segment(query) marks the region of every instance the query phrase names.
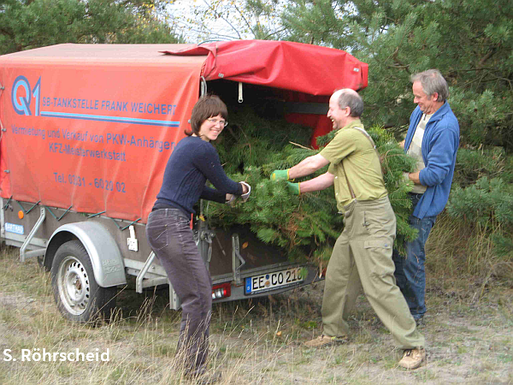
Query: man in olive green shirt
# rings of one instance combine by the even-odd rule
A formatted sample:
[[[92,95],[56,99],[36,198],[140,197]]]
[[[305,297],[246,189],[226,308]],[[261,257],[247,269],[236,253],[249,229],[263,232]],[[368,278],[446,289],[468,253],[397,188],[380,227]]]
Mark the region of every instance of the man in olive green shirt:
[[[332,120],[334,129],[339,129],[334,138],[319,154],[307,158],[288,170],[276,170],[271,175],[271,180],[288,180],[309,175],[330,163],[327,172],[313,179],[299,183],[287,182],[290,190],[297,194],[322,190],[334,185],[337,204],[340,213],[344,214],[344,229],[335,244],[327,269],[322,309],[323,325],[323,335],[304,344],[309,347],[318,347],[346,341],[349,335],[347,320],[361,288],[378,316],[394,337],[396,345],[404,351],[399,366],[409,369],[419,368],[425,359],[424,338],[417,330],[407,304],[395,282],[392,256],[393,244],[396,233],[396,218],[389,201],[382,175],[380,161],[372,140],[365,130],[360,120],[364,104],[358,93],[350,89],[337,90],[331,97],[327,116]]]

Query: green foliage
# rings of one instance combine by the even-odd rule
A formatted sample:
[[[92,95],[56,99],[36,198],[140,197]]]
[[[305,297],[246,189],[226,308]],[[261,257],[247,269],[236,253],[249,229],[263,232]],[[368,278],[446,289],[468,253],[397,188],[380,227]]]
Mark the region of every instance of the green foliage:
[[[490,242],[493,246],[495,255],[501,257],[513,255],[513,188],[513,156],[507,154],[502,147],[483,148],[476,149],[463,148],[458,151],[453,187],[447,208],[448,214],[459,222],[464,224],[478,234],[486,234],[481,242]]]
[[[500,257],[513,257],[513,238],[507,234],[502,233],[494,233],[491,238],[494,244],[495,248],[495,253]]]
[[[473,185],[464,189],[458,186],[453,189],[447,208],[448,215],[465,222],[472,227],[478,227],[487,229],[495,243],[497,255],[513,255],[513,249],[511,246],[513,242],[513,185],[507,183],[501,178],[488,179],[486,176],[481,178]]]
[[[479,94],[472,90],[453,89],[450,102],[452,108],[457,114],[462,133],[462,142],[467,143],[476,147],[484,144],[498,146],[505,146],[513,150],[513,136],[511,130],[511,105],[513,105],[513,89],[508,90],[504,93],[500,93],[488,89]]]
[[[467,220],[481,225],[485,225],[492,221],[498,221],[503,222],[507,225],[513,223],[513,198],[511,195],[513,192],[513,188],[509,186],[500,178],[495,178],[490,180],[486,177],[482,177],[473,185],[464,189],[456,186],[452,192],[451,201],[447,208],[449,213],[453,216]],[[506,213],[509,208],[510,214]]]
[[[160,15],[168,1],[158,0],[147,1],[139,0],[130,1],[102,0],[35,0],[29,1],[7,0],[0,7],[0,54],[2,54],[49,45],[63,43],[175,43],[179,40],[174,34],[172,29],[165,20],[160,19]]]
[[[235,180],[245,180],[253,187],[251,197],[247,203],[236,203],[234,207],[223,205],[209,205],[207,214],[213,226],[226,227],[248,224],[262,241],[284,248],[291,259],[308,259],[321,264],[328,260],[335,240],[343,230],[343,216],[338,214],[333,189],[296,196],[287,191],[287,183],[270,182],[269,175],[276,169],[286,169],[292,167],[306,157],[317,153],[317,151],[306,147],[312,129],[288,123],[280,119],[262,119],[251,109],[239,109],[230,116],[231,123],[227,128],[221,140],[216,146],[228,175]],[[404,181],[403,172],[412,170],[416,162],[404,154],[391,135],[380,127],[373,127],[369,131],[382,156],[385,172],[385,181],[398,223],[398,245],[401,250],[404,239],[413,239],[416,235],[416,231],[408,226],[408,219],[411,203],[406,193],[411,190],[411,184]],[[318,143],[326,144],[332,139],[334,131],[325,136],[318,138]],[[326,172],[327,168],[323,168],[305,180]],[[291,137],[295,140],[296,145],[289,142]]]
[[[513,155],[507,155],[502,147],[494,147],[489,149],[460,149],[458,153],[454,182],[447,210],[451,217],[466,224],[472,229],[486,232],[488,238],[494,246],[496,256],[503,256],[512,255],[513,251],[513,194]]]
[[[246,166],[255,166],[260,167],[266,165],[265,172],[269,174],[275,169],[281,169],[295,161],[303,158],[312,151],[306,147],[310,141],[311,130],[308,126],[292,125],[280,118],[262,118],[259,113],[261,108],[244,106],[230,111],[230,124],[216,143],[219,155],[225,163],[224,168],[227,173],[241,172]],[[290,151],[298,146],[304,146],[298,151]],[[292,145],[290,141],[291,136],[297,145]],[[267,110],[263,109],[261,114],[267,114]],[[271,170],[271,164],[276,166]]]
[[[507,183],[513,183],[512,173],[513,169],[510,165],[508,168],[508,158],[503,148],[499,147],[489,149],[477,149],[462,148],[458,150],[455,174],[453,183],[462,187],[465,187],[473,184],[479,179],[484,176],[491,178],[500,177]],[[511,157],[509,157],[511,163]]]

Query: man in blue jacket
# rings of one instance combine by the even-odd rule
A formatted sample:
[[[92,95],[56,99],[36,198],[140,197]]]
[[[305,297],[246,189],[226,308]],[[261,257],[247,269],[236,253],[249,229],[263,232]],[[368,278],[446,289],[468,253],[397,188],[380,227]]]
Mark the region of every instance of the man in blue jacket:
[[[397,282],[409,306],[410,311],[418,324],[426,312],[425,299],[425,244],[437,216],[444,208],[448,200],[455,168],[456,156],[459,145],[459,126],[458,121],[446,100],[449,95],[447,83],[438,70],[433,69],[416,74],[411,77],[414,100],[417,106],[411,115],[409,128],[405,139],[401,144],[406,153],[417,159],[417,170],[404,176],[415,184],[410,194],[412,202],[412,214],[410,218],[410,225],[419,231],[417,239],[406,243],[406,258],[394,252],[394,260],[396,267],[395,275]]]

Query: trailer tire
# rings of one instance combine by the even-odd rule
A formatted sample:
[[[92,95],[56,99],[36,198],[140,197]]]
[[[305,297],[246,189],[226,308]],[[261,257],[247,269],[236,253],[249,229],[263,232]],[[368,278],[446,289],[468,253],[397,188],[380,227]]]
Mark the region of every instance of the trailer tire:
[[[63,243],[56,252],[53,260],[51,270],[53,295],[58,308],[62,315],[69,320],[82,323],[93,322],[109,317],[115,305],[115,300],[117,289],[116,287],[106,288],[100,287],[96,282],[90,258],[86,250],[80,241],[74,240]]]

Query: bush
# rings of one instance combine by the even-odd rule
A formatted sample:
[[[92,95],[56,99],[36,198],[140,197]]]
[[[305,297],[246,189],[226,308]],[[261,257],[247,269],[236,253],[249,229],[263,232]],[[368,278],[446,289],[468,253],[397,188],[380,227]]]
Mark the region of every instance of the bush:
[[[509,175],[506,171],[508,168],[508,158],[504,149],[500,147],[495,147],[491,149],[483,149],[461,148],[458,152],[453,184],[463,187],[475,184],[477,180],[484,176],[491,178],[501,176],[507,184],[513,182],[511,170],[512,172],[511,161],[509,167],[510,170]],[[513,158],[509,158],[510,162]]]
[[[465,188],[457,186],[453,189],[450,200],[447,207],[447,211],[450,216],[464,222],[471,228],[479,230],[484,230],[493,241],[496,255],[506,257],[506,256],[513,257],[513,185],[507,183],[501,178],[494,178],[490,180],[486,177],[482,177],[475,184]]]

